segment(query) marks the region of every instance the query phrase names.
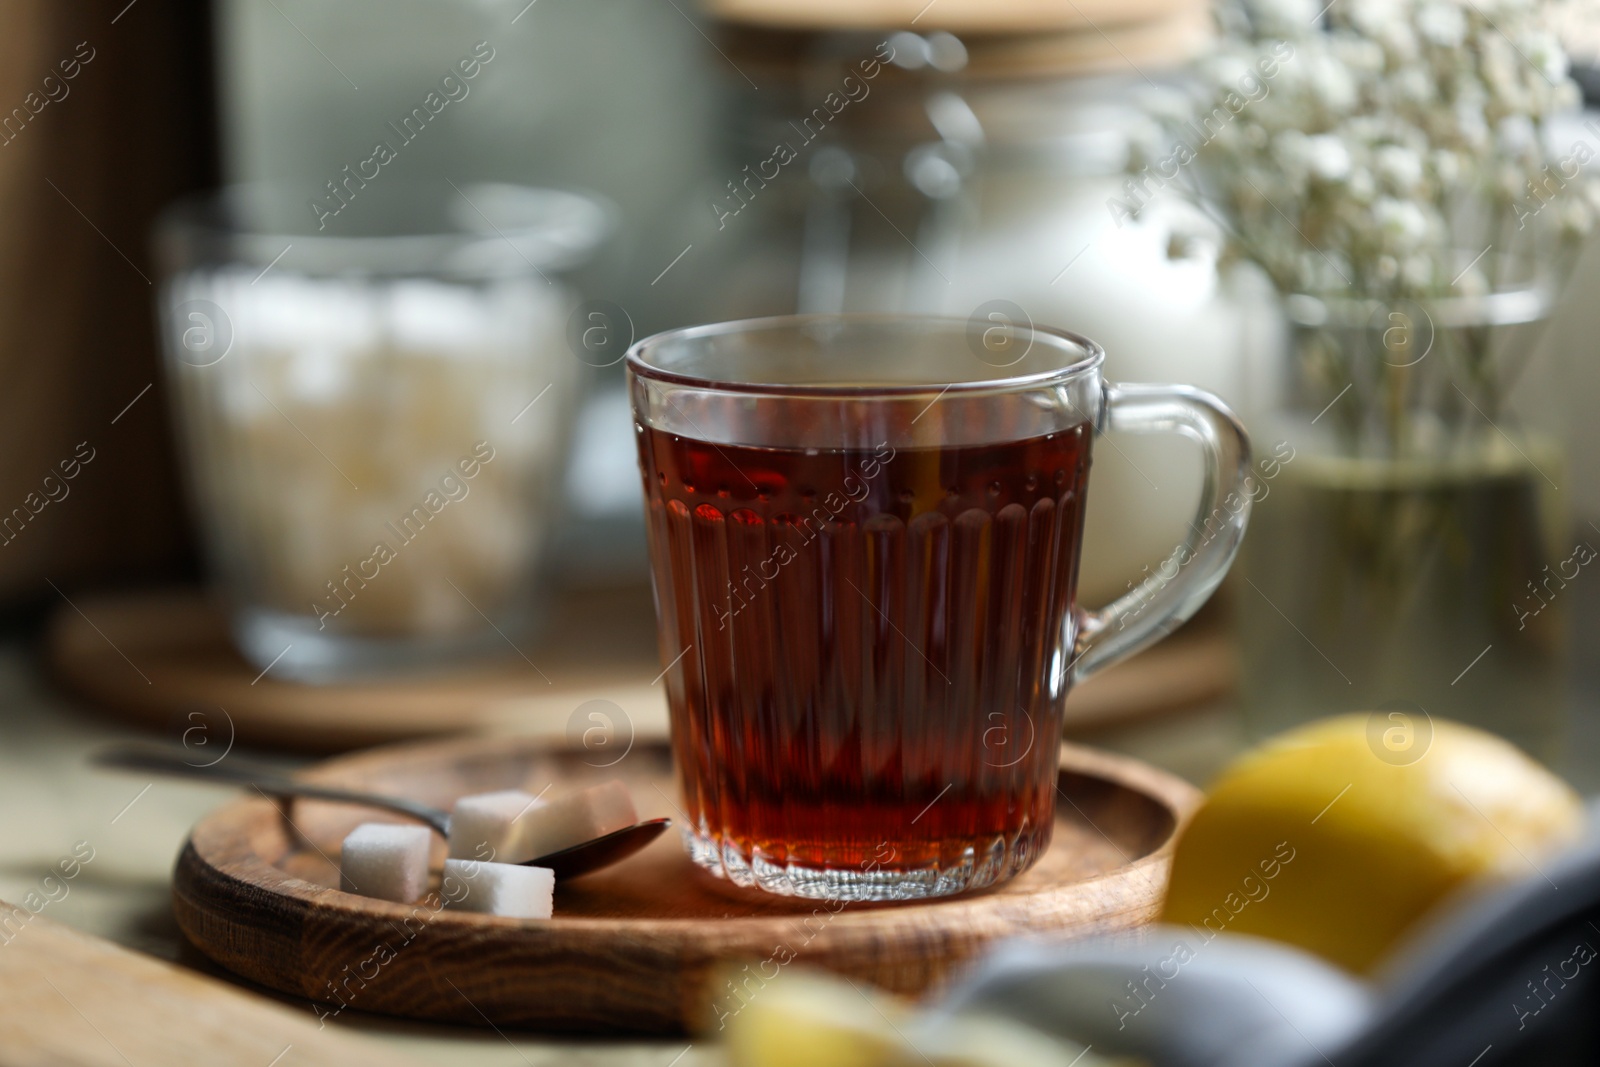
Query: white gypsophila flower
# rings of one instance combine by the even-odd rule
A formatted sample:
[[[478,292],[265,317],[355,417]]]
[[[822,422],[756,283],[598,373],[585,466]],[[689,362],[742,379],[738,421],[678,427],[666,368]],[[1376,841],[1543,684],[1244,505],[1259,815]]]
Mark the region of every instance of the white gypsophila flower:
[[[1387,247],[1404,251],[1413,250],[1428,234],[1428,221],[1425,212],[1416,202],[1390,197],[1380,197],[1373,205],[1372,213],[1378,230]]]
[[[1333,134],[1318,134],[1307,138],[1305,145],[1307,164],[1312,175],[1322,182],[1337,182],[1347,177],[1351,170],[1352,163],[1350,151],[1339,137]]]
[[[1366,36],[1374,38],[1380,37],[1386,27],[1398,20],[1401,14],[1401,5],[1391,0],[1348,0],[1344,13],[1350,24]]]
[[[1408,195],[1417,191],[1424,182],[1424,167],[1420,155],[1408,148],[1398,145],[1382,145],[1374,153],[1375,168],[1379,176],[1390,190],[1400,195]]]
[[[1357,88],[1350,71],[1329,54],[1324,53],[1306,57],[1309,75],[1306,88],[1323,107],[1335,113],[1349,112],[1357,101]]]
[[[1314,26],[1320,11],[1320,5],[1313,0],[1246,0],[1244,7],[1258,37],[1283,37],[1304,35],[1308,27]]]
[[[1254,76],[1255,72],[1251,62],[1239,53],[1225,52],[1212,57],[1204,63],[1202,68],[1208,81],[1213,88],[1221,92],[1236,91],[1242,81]]]
[[[1541,143],[1538,133],[1557,109],[1572,106],[1576,92],[1557,44],[1539,28],[1537,12],[1521,0],[1345,0],[1324,10],[1325,0],[1224,0],[1220,22],[1231,37],[1218,54],[1198,67],[1196,108],[1186,117],[1190,125],[1225,108],[1245,77],[1270,81],[1271,91],[1200,142],[1181,120],[1167,124],[1198,150],[1197,175],[1232,209],[1232,253],[1260,263],[1280,288],[1346,284],[1383,294],[1429,295],[1451,291],[1455,247],[1492,248],[1479,274],[1492,279],[1503,273],[1496,261],[1538,254],[1600,217],[1600,182],[1549,184],[1563,146]],[[1256,73],[1258,60],[1277,55],[1273,78]],[[1516,211],[1514,235],[1498,229]],[[1534,200],[1534,186],[1558,190]],[[1569,199],[1584,210],[1562,208]]]
[[[1508,93],[1520,88],[1523,69],[1521,65],[1522,59],[1503,36],[1493,35],[1481,39],[1478,43],[1482,79],[1489,93],[1489,103],[1491,107]]]
[[[1375,37],[1391,62],[1396,65],[1413,63],[1420,57],[1420,50],[1418,37],[1409,24],[1403,21],[1393,21],[1384,26]]]
[[[1352,72],[1358,75],[1374,76],[1381,73],[1386,67],[1386,58],[1383,46],[1370,39],[1344,34],[1330,37],[1329,46],[1332,54]]]
[[[1546,82],[1554,84],[1566,78],[1568,74],[1568,62],[1567,57],[1558,40],[1549,31],[1533,30],[1522,35],[1518,43],[1518,49]]]
[[[1536,151],[1538,144],[1538,134],[1532,122],[1526,115],[1512,114],[1505,117],[1496,125],[1495,132],[1496,147],[1499,153],[1505,156],[1519,158],[1525,157]]]
[[[1457,4],[1445,2],[1432,2],[1421,5],[1415,15],[1416,30],[1422,39],[1438,48],[1458,48],[1464,43],[1467,33],[1467,22],[1465,14]]]
[[[1428,105],[1435,99],[1437,81],[1427,70],[1413,66],[1401,70],[1394,76],[1393,83],[1395,94],[1399,100],[1409,104]]]

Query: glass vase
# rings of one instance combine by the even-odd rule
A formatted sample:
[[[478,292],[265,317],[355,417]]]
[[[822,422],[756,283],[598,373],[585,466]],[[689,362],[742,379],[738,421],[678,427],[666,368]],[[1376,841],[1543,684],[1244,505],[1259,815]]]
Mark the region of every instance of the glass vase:
[[[1378,712],[1380,721],[1425,731],[1430,720],[1449,719],[1488,729],[1549,760],[1558,746],[1565,696],[1567,590],[1595,555],[1591,540],[1572,536],[1561,495],[1562,455],[1554,440],[1522,425],[1506,399],[1549,308],[1543,290],[1529,288],[1476,299],[1404,305],[1291,298],[1292,360],[1283,391],[1286,399],[1263,437],[1276,462],[1259,474],[1252,531],[1242,551],[1240,605],[1243,699],[1249,731],[1263,737],[1314,717],[1356,710]]]

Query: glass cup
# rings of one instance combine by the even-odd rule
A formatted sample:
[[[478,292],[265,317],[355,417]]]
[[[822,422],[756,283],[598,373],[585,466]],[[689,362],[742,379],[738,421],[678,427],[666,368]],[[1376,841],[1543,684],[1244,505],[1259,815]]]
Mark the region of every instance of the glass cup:
[[[176,419],[214,584],[229,608],[236,644],[257,667],[278,676],[320,681],[506,653],[537,612],[540,565],[554,520],[582,368],[565,341],[576,297],[565,276],[587,260],[610,226],[606,207],[578,194],[508,185],[393,180],[344,187],[345,202],[289,185],[240,186],[179,203],[164,216],[156,234],[163,274],[159,301]]]
[[[1067,331],[923,317],[817,315],[751,320],[672,331],[638,342],[628,355],[668,701],[692,858],[711,873],[779,894],[865,901],[940,896],[1000,882],[1029,867],[1048,845],[1053,827],[1062,707],[1070,684],[1170,633],[1211,595],[1234,557],[1247,521],[1249,444],[1241,424],[1217,398],[1188,386],[1106,384],[1101,348]],[[1198,443],[1205,459],[1200,506],[1187,541],[1148,579],[1100,612],[1074,604],[1092,440],[1103,430],[1180,434]]]

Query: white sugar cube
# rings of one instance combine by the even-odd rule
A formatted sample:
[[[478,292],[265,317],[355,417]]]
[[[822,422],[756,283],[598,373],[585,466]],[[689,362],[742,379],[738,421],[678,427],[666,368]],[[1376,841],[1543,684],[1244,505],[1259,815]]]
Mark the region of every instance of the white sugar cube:
[[[535,796],[519,790],[507,790],[461,797],[456,803],[452,813],[449,840],[449,854],[451,858],[517,863],[537,856],[525,841],[527,817],[537,804]]]
[[[630,794],[622,782],[613,780],[548,802],[516,789],[469,796],[457,800],[452,816],[449,853],[451,857],[514,864],[541,857],[637,823],[637,814]]]
[[[527,813],[522,822],[522,843],[529,859],[545,856],[632,825],[638,821],[635,807],[626,786],[621,781],[614,780],[550,801],[542,801]]]
[[[340,887],[342,891],[403,903],[411,903],[421,898],[427,889],[430,831],[425,827],[380,823],[363,823],[346,836],[342,845],[340,865]]]
[[[515,918],[550,919],[553,911],[554,873],[551,869],[493,862],[451,859],[445,861],[442,894],[447,905],[459,909]]]

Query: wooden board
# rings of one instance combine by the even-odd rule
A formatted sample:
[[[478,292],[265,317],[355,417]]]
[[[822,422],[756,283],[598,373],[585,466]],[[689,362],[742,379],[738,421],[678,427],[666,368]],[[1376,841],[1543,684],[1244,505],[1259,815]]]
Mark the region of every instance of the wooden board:
[[[591,723],[578,709],[588,700],[603,699],[615,704],[627,718],[628,732],[640,737],[665,737],[667,718],[649,589],[642,586],[573,594],[555,604],[545,638],[522,649],[542,675],[521,659],[445,674],[316,686],[279,680],[244,661],[230,643],[225,618],[196,590],[76,598],[57,613],[47,636],[47,655],[54,674],[65,687],[97,706],[179,739],[198,722],[206,726],[212,743],[236,737],[243,743],[328,753],[418,737],[494,729],[562,736],[575,721],[581,730]],[[1199,705],[1232,691],[1237,670],[1232,644],[1219,626],[1193,623],[1159,645],[1073,689],[1064,716],[1068,732]]]
[[[321,1028],[309,1012],[296,1011],[206,977],[57,924],[26,909],[0,902],[0,1060],[10,1067],[126,1067],[130,1064],[161,1064],[167,1067],[213,1067],[218,1064],[295,1067],[404,1067],[415,1062],[390,1047]]]
[[[938,985],[991,942],[1020,934],[1059,935],[1128,928],[1152,920],[1164,891],[1175,833],[1199,798],[1192,786],[1135,760],[1064,745],[1055,841],[1037,865],[1005,886],[936,901],[895,904],[850,904],[778,897],[734,888],[694,868],[674,832],[618,866],[557,887],[555,920],[523,921],[438,909],[436,903],[402,905],[341,893],[334,863],[344,833],[375,813],[346,805],[301,801],[285,812],[261,796],[231,804],[198,824],[180,856],[174,883],[175,916],[189,939],[221,965],[273,989],[358,1010],[416,1018],[573,1032],[664,1033],[698,1029],[715,1010],[717,987],[730,960],[761,964],[785,956],[911,995]],[[504,788],[563,788],[619,775],[629,782],[643,816],[678,815],[666,748],[641,744],[613,768],[595,769],[584,751],[544,747],[531,740],[480,738],[382,749],[333,761],[309,773],[318,780],[410,795],[445,806],[462,793]],[[443,849],[436,841],[434,889]]]
[[[56,613],[47,636],[47,656],[54,675],[66,688],[95,705],[177,738],[192,725],[186,713],[198,709],[206,726],[224,739],[234,735],[243,743],[315,752],[335,752],[412,738],[513,727],[560,733],[581,703],[599,697],[620,705],[642,732],[665,731],[664,696],[651,682],[658,674],[654,611],[647,586],[588,591],[557,602],[541,639],[506,652],[507,658],[447,672],[392,675],[347,683],[311,685],[281,679],[247,662],[233,646],[224,614],[197,589],[176,589],[133,594],[76,597]]]

